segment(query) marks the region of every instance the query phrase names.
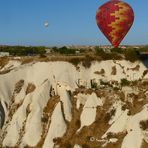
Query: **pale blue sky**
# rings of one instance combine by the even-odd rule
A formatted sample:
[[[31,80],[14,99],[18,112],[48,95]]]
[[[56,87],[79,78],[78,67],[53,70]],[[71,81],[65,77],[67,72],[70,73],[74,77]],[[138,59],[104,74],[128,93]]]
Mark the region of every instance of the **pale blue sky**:
[[[19,45],[44,45],[48,46],[61,45],[71,45],[75,44],[80,45],[92,45],[109,44],[109,43],[99,30],[96,24],[95,17],[97,8],[102,4],[108,1],[105,0],[0,0],[0,44]],[[135,14],[135,21],[133,27],[123,41],[122,44],[148,44],[148,0],[124,0],[131,5],[134,10]],[[49,23],[49,27],[47,28],[44,27],[44,23],[47,19]]]

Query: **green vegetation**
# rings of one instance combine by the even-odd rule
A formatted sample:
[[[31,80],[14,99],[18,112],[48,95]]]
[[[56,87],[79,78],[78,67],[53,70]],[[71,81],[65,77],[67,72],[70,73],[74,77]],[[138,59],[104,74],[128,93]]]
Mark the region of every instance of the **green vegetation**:
[[[117,52],[112,52],[112,51],[109,53],[107,53],[102,49],[98,47],[96,47],[95,50],[96,54],[102,58],[102,60],[118,60],[122,59],[121,55]]]
[[[82,63],[82,65],[86,68],[90,68],[91,64],[91,62],[96,60],[98,59],[93,56],[89,55],[85,55],[85,57],[73,57],[68,59],[67,61],[68,61],[74,65],[76,66],[80,63]]]
[[[127,49],[126,51],[125,49],[124,55],[126,60],[131,61],[129,62],[134,62],[138,60],[139,58],[136,50],[134,49]]]
[[[121,86],[129,86],[130,85],[130,81],[126,80],[128,79],[123,78],[122,80],[121,78]]]
[[[9,55],[18,56],[23,56],[30,55],[45,54],[46,53],[45,48],[44,46],[1,46],[0,48],[0,52],[8,52],[11,54]]]
[[[95,50],[96,54],[102,58],[104,60],[120,60],[124,58],[126,60],[131,61],[129,62],[134,62],[138,60],[139,58],[139,52],[145,52],[147,51],[148,53],[148,46],[144,46],[146,47],[143,47],[139,49],[129,48],[127,47],[126,49],[118,48],[113,48],[110,50],[110,54],[109,52],[105,52],[102,48],[96,47]]]
[[[90,68],[91,64],[92,61],[96,60],[95,57],[88,55],[87,54],[82,62],[82,65],[86,68]]]
[[[104,54],[105,53],[103,49],[98,47],[96,47],[95,50],[96,54]]]
[[[76,66],[84,59],[76,57],[74,58],[70,58],[68,61],[74,65]]]
[[[113,90],[116,91],[120,90],[120,88],[118,87],[113,87]]]
[[[123,54],[124,50],[121,48],[113,48],[112,47],[111,52],[122,54]]]
[[[135,49],[131,47],[127,47],[124,49],[120,48],[104,49],[97,46],[94,48],[82,48],[82,49],[70,47],[62,46],[64,47],[57,48],[59,47],[54,47],[50,48],[52,52],[53,56],[55,53],[56,57],[58,54],[59,56],[69,58],[68,61],[74,64],[74,65],[78,65],[81,61],[84,66],[89,68],[91,64],[91,61],[112,60],[120,60],[124,59],[130,61],[130,62],[134,62],[140,59],[141,58],[139,54],[141,52],[148,52],[148,46],[144,46],[138,49]],[[42,46],[0,46],[0,52],[9,52],[9,54],[13,56],[17,56],[40,55],[40,58],[45,58],[47,57],[46,52],[46,47]],[[72,58],[70,60],[69,54]],[[75,57],[72,57],[73,56]]]
[[[91,83],[91,88],[93,89],[97,89],[98,85],[96,82],[92,82],[94,83]]]
[[[68,48],[65,46],[64,46],[60,48],[54,47],[52,48],[54,52],[62,54],[75,54],[76,49],[75,51],[75,49]]]

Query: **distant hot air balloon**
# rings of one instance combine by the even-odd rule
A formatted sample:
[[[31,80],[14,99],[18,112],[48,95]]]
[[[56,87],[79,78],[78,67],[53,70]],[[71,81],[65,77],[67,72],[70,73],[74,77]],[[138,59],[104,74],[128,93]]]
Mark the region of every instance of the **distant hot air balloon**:
[[[49,24],[48,21],[45,21],[44,24],[45,27],[47,28]]]
[[[101,31],[106,37],[114,47],[118,47],[120,43],[128,32],[132,25],[134,20],[134,13],[132,8],[126,3],[122,1],[118,0],[110,0],[110,1],[102,5],[97,11],[96,16],[96,20],[97,24]]]

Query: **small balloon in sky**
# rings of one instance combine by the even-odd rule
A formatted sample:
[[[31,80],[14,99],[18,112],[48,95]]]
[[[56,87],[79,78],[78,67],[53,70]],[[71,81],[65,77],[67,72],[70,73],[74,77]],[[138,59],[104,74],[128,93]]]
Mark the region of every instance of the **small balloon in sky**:
[[[101,31],[106,37],[109,40],[113,47],[118,47],[120,43],[126,35],[130,29],[133,23],[134,19],[134,13],[132,8],[126,3],[122,1],[118,0],[109,0],[111,1],[107,2],[98,8],[96,15],[96,21],[98,26]]]
[[[47,28],[49,25],[48,21],[45,21],[44,24],[45,27]]]

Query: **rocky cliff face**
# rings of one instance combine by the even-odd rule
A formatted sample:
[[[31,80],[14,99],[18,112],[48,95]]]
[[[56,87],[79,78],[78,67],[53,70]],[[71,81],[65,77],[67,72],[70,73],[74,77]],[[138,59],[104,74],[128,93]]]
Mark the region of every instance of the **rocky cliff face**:
[[[148,77],[148,71],[144,65],[140,62],[131,63],[127,61],[115,61],[111,60],[109,61],[93,62],[90,68],[86,68],[81,65],[75,66],[67,62],[38,62],[22,65],[21,61],[12,60],[5,64],[0,66],[0,120],[1,126],[2,128],[0,132],[0,141],[1,147],[20,147],[51,148],[56,147],[63,148],[68,147],[81,148],[97,148],[101,147],[112,148],[120,147],[125,148],[135,148],[148,147],[148,85],[147,81]]]

